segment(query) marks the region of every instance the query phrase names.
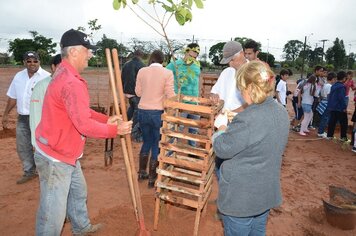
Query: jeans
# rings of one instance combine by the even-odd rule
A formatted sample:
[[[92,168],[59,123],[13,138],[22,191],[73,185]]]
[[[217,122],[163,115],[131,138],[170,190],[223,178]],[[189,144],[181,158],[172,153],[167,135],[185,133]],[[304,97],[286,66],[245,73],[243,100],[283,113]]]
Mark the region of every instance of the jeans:
[[[198,115],[186,113],[184,113],[182,111],[181,116],[182,117],[194,120],[199,120],[200,118],[200,116]],[[198,128],[190,127],[189,126],[188,131],[189,133],[193,134],[197,134],[198,132]],[[196,147],[196,141],[193,141],[189,140],[188,142],[190,146]],[[184,127],[182,125],[181,129],[182,131]]]
[[[269,213],[269,209],[261,214],[256,216],[248,217],[235,217],[226,215],[222,215],[223,222],[224,226],[224,236],[264,236],[266,233],[266,226],[267,220]]]
[[[19,115],[18,117],[16,129],[16,142],[17,152],[19,157],[22,162],[24,174],[25,175],[29,176],[34,174],[36,170],[36,168],[34,160],[33,147],[31,141],[31,132],[29,122],[29,116],[27,115]]]
[[[161,116],[163,112],[163,110],[147,110],[139,109],[138,112],[138,118],[142,132],[143,142],[140,153],[140,155],[148,155],[151,150],[151,160],[152,160],[156,161],[159,153],[160,130],[162,123]]]
[[[35,153],[35,160],[39,176],[40,184],[40,202],[36,219],[36,236],[43,235],[60,236],[66,215],[71,221],[73,233],[79,233],[84,232],[91,227],[86,204],[87,198],[87,188],[85,179],[83,175],[79,159],[76,163],[76,167],[62,162],[54,162],[37,151]]]
[[[135,96],[130,98],[129,99],[129,107],[127,111],[128,120],[131,120],[131,118],[133,122],[132,127],[133,128],[135,127],[137,122],[138,122],[137,116],[138,110],[138,105],[140,101],[140,97]]]
[[[323,134],[327,125],[329,120],[330,112],[326,109],[322,115],[321,116],[321,117],[318,129],[318,134]]]

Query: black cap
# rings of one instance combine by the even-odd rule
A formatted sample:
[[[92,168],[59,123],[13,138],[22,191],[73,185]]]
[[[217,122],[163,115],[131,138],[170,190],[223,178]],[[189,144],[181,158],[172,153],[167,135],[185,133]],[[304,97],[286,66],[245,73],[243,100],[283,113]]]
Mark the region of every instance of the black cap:
[[[23,60],[26,60],[30,58],[34,58],[38,60],[40,59],[38,54],[34,51],[27,51],[23,56]]]
[[[73,46],[81,45],[89,49],[97,50],[96,49],[98,48],[95,46],[90,44],[90,41],[88,36],[84,33],[77,30],[72,29],[67,31],[62,35],[62,37],[60,43],[61,48],[72,46]]]

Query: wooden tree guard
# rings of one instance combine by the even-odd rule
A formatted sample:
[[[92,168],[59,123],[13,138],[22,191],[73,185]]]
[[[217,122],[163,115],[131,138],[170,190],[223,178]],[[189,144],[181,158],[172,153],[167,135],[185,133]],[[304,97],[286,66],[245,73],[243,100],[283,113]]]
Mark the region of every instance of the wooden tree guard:
[[[184,206],[192,208],[196,210],[194,229],[194,236],[198,234],[199,225],[201,214],[206,209],[206,204],[212,190],[212,183],[215,164],[212,146],[211,137],[213,133],[214,121],[215,116],[219,113],[223,106],[222,100],[218,105],[213,105],[209,99],[192,97],[181,95],[178,101],[178,95],[164,101],[164,112],[162,115],[163,124],[161,130],[161,135],[159,161],[159,165],[157,169],[158,177],[156,183],[156,199],[154,221],[154,229],[157,230],[159,214],[161,204],[169,202],[176,206]],[[195,114],[200,116],[200,120],[195,120],[181,117],[181,113]],[[188,132],[188,127],[194,127],[199,129],[198,134],[192,134]],[[195,141],[197,146],[190,146],[187,141]]]
[[[205,73],[207,74],[201,74],[200,85],[201,90],[200,92],[202,97],[204,98],[208,98],[208,94],[209,95],[212,88],[217,81],[219,76],[218,74],[209,74]]]

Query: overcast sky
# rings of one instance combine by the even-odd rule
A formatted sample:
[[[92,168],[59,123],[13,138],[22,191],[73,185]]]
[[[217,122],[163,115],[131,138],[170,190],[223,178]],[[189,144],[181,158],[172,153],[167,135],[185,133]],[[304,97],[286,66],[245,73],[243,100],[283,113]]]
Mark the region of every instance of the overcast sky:
[[[168,34],[171,39],[193,39],[197,39],[203,52],[216,43],[227,41],[235,37],[246,37],[254,39],[262,44],[262,51],[270,51],[279,61],[284,46],[288,40],[296,39],[304,42],[304,37],[308,36],[307,44],[313,47],[322,45],[321,40],[326,39],[325,50],[331,46],[336,37],[344,40],[345,48],[347,53],[356,51],[356,0],[257,0],[205,0],[203,9],[193,9],[193,21],[181,27],[173,19],[167,28]],[[0,53],[8,49],[8,41],[17,38],[32,38],[28,32],[33,30],[46,37],[53,38],[53,42],[59,42],[61,36],[66,30],[80,26],[87,27],[87,21],[97,18],[102,28],[95,37],[96,42],[105,34],[109,37],[124,43],[134,37],[144,40],[159,40],[160,36],[140,20],[127,8],[116,11],[112,8],[112,0],[0,0]],[[139,0],[143,3],[148,0]]]

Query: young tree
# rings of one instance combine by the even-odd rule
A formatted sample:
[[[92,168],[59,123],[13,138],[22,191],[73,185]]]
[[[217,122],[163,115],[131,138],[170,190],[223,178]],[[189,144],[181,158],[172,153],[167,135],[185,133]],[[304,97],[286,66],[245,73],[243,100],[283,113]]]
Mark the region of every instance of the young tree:
[[[173,56],[173,52],[171,40],[168,37],[166,30],[168,24],[174,15],[176,21],[181,25],[183,25],[187,22],[192,20],[192,13],[191,13],[193,2],[197,8],[203,8],[203,0],[181,0],[173,2],[173,0],[148,0],[148,4],[152,7],[152,13],[150,12],[139,4],[139,0],[132,0],[131,3],[126,0],[113,0],[113,8],[118,11],[122,6],[123,8],[127,7],[140,19],[152,29],[166,40],[169,50]],[[164,11],[163,16],[160,16],[158,12],[157,6],[160,6],[163,11]],[[180,93],[180,84],[178,81],[178,96]],[[175,56],[172,57],[174,63],[175,65]],[[132,7],[138,8],[138,11]],[[146,17],[140,15],[140,13],[146,16]],[[178,74],[175,76],[179,77]]]

